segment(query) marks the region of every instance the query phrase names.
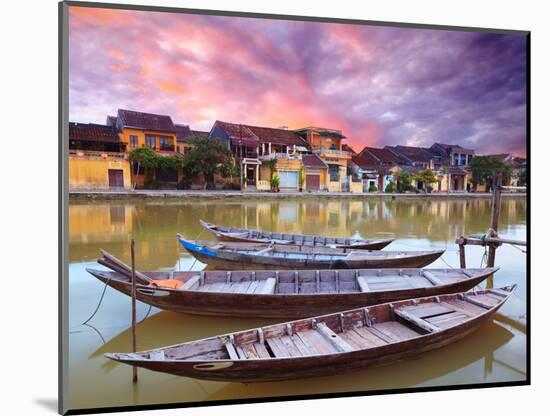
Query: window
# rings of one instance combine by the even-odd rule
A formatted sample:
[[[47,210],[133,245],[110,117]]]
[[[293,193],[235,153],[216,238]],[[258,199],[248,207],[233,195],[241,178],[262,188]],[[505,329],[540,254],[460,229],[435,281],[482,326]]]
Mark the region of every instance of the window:
[[[146,146],[154,149],[155,147],[155,136],[151,135],[146,135]]]
[[[138,136],[136,135],[130,135],[130,147],[133,148],[137,148],[138,144]]]
[[[174,147],[172,139],[172,137],[166,136],[159,136],[159,149],[161,150],[174,151]]]

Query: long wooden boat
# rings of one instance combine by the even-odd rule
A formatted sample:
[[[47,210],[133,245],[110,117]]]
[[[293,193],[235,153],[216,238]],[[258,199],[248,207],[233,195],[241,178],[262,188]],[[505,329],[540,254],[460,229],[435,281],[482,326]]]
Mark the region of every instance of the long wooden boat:
[[[109,353],[106,357],[126,364],[175,375],[217,381],[262,382],[329,375],[408,358],[445,346],[465,337],[477,329],[495,313],[513,293],[516,286],[408,300],[383,304],[232,333],[136,353]]]
[[[330,237],[307,235],[285,233],[265,232],[257,230],[223,226],[214,224],[199,220],[202,226],[206,229],[220,241],[243,242],[266,243],[285,244],[314,247],[321,246],[340,248],[350,248],[357,249],[378,250],[382,249],[395,240],[393,239],[378,239],[366,240],[336,237]]]
[[[266,271],[222,271],[142,273],[154,280],[152,284],[137,284],[137,299],[158,308],[184,313],[220,316],[298,318],[318,315],[363,306],[418,297],[460,292],[471,289],[496,272],[498,268],[480,269],[397,269]],[[131,278],[121,273],[90,269],[86,269],[92,275],[120,292],[131,295]],[[164,287],[162,281],[175,281],[181,284]]]
[[[414,268],[425,267],[437,259],[443,254],[444,250],[420,251],[372,251],[341,248],[315,247],[272,244],[185,240],[178,234],[177,239],[184,248],[200,262],[225,270],[235,270],[265,268],[288,269],[328,269],[341,268],[356,269],[379,268]]]

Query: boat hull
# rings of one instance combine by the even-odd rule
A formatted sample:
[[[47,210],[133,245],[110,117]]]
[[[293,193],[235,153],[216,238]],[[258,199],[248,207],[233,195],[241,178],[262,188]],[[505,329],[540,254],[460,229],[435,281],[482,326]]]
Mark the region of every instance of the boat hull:
[[[220,250],[216,252],[216,256],[202,252],[190,249],[186,247],[188,252],[196,258],[200,262],[221,270],[240,270],[269,269],[299,270],[312,269],[327,269],[334,268],[335,260],[309,260],[293,258],[287,258],[283,259],[264,256],[249,255],[238,253],[228,253]],[[354,260],[345,260],[346,268],[353,269],[373,269],[396,268],[422,268],[432,263],[442,255],[442,250],[429,253],[403,258],[369,259],[365,260],[360,259]]]
[[[371,366],[386,364],[399,360],[408,359],[451,344],[467,336],[478,329],[482,324],[493,316],[499,306],[459,326],[435,333],[401,342],[368,349],[327,355],[292,358],[245,360],[191,361],[152,361],[143,359],[119,360],[128,364],[156,371],[182,376],[214,381],[251,383],[252,382],[266,382],[333,375],[359,370]],[[107,357],[117,360],[116,354]]]
[[[201,225],[215,237],[218,241],[235,242],[264,243],[269,243],[276,240],[282,244],[295,245],[302,245],[305,237],[329,240],[328,244],[316,244],[316,246],[331,246],[339,248],[366,250],[380,250],[392,243],[395,239],[379,239],[369,240],[343,239],[351,244],[347,244],[341,239],[334,237],[306,236],[291,234],[286,234],[286,238],[282,239],[274,238],[269,238],[269,233],[260,233],[260,237],[250,237],[243,235],[252,232],[259,233],[255,230],[235,228],[231,230],[227,227],[223,227],[200,220]]]
[[[380,240],[380,241],[369,243],[360,243],[352,245],[335,245],[335,247],[340,248],[348,248],[363,250],[380,250],[388,246],[394,240]],[[231,236],[222,233],[211,231],[218,241],[235,242],[265,243],[269,243],[271,241],[264,239],[258,239],[242,237]]]
[[[492,276],[494,272],[489,272],[472,278],[441,286],[422,287],[411,289],[365,292],[341,293],[301,294],[254,294],[193,291],[163,289],[157,289],[138,284],[136,294],[138,300],[164,310],[190,314],[229,317],[294,318],[310,317],[360,307],[412,298],[424,297],[452,293],[464,292],[474,287],[487,278]],[[89,269],[90,273],[103,282],[115,289],[129,296],[131,295],[131,284],[127,281],[123,281],[112,278],[113,273]]]

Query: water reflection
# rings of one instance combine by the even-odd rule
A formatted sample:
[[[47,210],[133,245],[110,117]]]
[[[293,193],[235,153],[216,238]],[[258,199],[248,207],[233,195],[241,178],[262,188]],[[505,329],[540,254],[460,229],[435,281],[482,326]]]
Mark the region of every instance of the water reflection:
[[[85,272],[85,267],[94,266],[101,247],[124,259],[129,260],[129,239],[136,239],[137,267],[142,270],[203,268],[186,253],[181,253],[175,238],[176,231],[188,238],[211,238],[198,223],[199,218],[215,223],[267,230],[364,238],[393,235],[399,239],[387,249],[447,248],[447,253],[432,267],[458,266],[458,256],[454,239],[463,234],[485,232],[490,220],[489,200],[342,200],[305,198],[284,200],[267,198],[255,201],[205,201],[189,202],[163,201],[71,203],[69,209],[70,349],[69,375],[70,383],[70,407],[75,408],[212,400],[410,387],[477,383],[525,379],[525,322],[526,256],[514,247],[504,246],[497,251],[497,265],[501,267],[492,283],[496,286],[518,283],[516,294],[505,304],[496,318],[462,341],[418,358],[349,374],[341,374],[314,379],[250,385],[201,381],[142,370],[137,387],[131,383],[131,368],[105,359],[103,353],[130,350],[130,302],[128,297],[108,288],[101,308],[88,326],[80,325],[93,313],[104,286]],[[138,349],[147,349],[274,323],[276,320],[199,317],[152,309],[150,317],[138,325]],[[526,204],[523,198],[506,198],[502,203],[500,228],[503,235],[511,238],[526,239]],[[467,247],[468,266],[477,267],[483,254],[482,247]],[[138,303],[138,321],[146,316],[150,306]]]

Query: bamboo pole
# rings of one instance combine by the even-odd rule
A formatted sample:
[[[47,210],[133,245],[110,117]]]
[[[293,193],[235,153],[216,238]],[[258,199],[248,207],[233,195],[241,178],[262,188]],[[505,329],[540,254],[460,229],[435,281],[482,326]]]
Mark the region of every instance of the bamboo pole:
[[[494,177],[493,192],[491,210],[491,229],[494,234],[488,237],[498,237],[498,227],[500,211],[501,188],[502,182],[502,174],[499,173]],[[490,244],[487,263],[487,267],[494,267],[497,246],[494,244]]]
[[[466,268],[465,248],[465,244],[464,243],[460,243],[459,245],[460,263],[460,268],[464,269],[465,268]],[[461,239],[463,239],[462,236]]]
[[[136,284],[135,263],[135,259],[134,240],[132,237],[131,242],[131,259],[132,281],[131,299],[132,309],[132,352],[135,353],[137,349],[136,334]],[[133,365],[133,383],[136,383],[138,379],[137,371],[137,367]]]

